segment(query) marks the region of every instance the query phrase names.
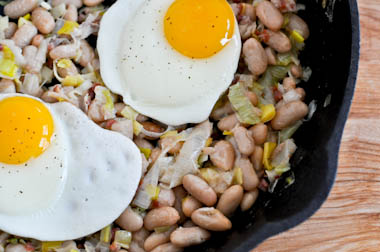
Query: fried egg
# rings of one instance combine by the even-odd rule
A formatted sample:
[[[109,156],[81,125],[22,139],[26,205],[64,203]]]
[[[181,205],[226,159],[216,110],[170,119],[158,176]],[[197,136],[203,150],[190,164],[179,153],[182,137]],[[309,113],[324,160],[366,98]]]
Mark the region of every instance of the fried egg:
[[[169,125],[179,125],[187,123],[198,123],[207,119],[214,105],[220,96],[230,85],[238,65],[241,48],[241,41],[238,26],[231,7],[226,0],[118,0],[104,15],[101,22],[97,45],[100,59],[101,74],[106,86],[114,92],[122,96],[125,102],[141,113]]]
[[[67,102],[52,104],[47,104],[37,98],[18,94],[0,94],[0,229],[12,234],[46,241],[75,239],[95,232],[113,222],[126,208],[132,200],[141,177],[141,168],[142,164],[140,152],[132,141],[118,133],[102,129],[94,123],[81,111]]]

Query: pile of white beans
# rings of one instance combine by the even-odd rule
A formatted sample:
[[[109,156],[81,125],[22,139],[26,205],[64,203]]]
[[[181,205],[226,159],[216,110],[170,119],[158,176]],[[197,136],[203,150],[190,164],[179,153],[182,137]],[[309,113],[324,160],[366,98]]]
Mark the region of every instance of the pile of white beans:
[[[160,187],[158,198],[152,203],[151,207],[143,212],[131,204],[115,222],[114,229],[123,229],[132,233],[132,240],[128,251],[133,252],[151,251],[156,252],[172,252],[181,251],[186,247],[203,243],[211,237],[212,232],[225,231],[232,228],[230,218],[239,207],[241,211],[247,211],[254,205],[260,190],[266,190],[268,184],[264,178],[263,159],[263,144],[268,141],[277,142],[277,132],[292,125],[308,114],[308,106],[304,103],[305,91],[296,85],[304,73],[301,65],[291,64],[289,75],[280,81],[285,91],[296,90],[300,99],[284,104],[281,97],[277,100],[275,117],[269,123],[260,123],[253,126],[241,124],[236,113],[228,101],[213,111],[209,119],[215,123],[214,134],[218,135],[209,146],[204,148],[203,153],[208,154],[212,165],[220,172],[229,172],[237,165],[241,170],[243,180],[241,184],[229,184],[221,189],[210,184],[199,175],[188,174],[183,177],[181,186],[170,189]],[[22,49],[26,60],[23,70],[35,78],[34,85],[18,88],[14,81],[6,79],[0,80],[0,93],[21,92],[40,97],[47,102],[58,102],[51,96],[52,92],[65,92],[69,89],[59,83],[52,87],[41,86],[41,68],[46,66],[52,69],[52,61],[60,59],[70,59],[75,61],[69,68],[57,68],[60,77],[76,75],[89,66],[95,71],[99,70],[98,57],[94,48],[85,40],[80,41],[80,58],[77,48],[71,43],[58,44],[50,42],[44,45],[48,35],[55,30],[56,21],[48,9],[40,7],[38,0],[13,0],[5,6],[4,12],[9,18],[16,19],[30,13],[32,21],[18,28],[15,22],[10,22],[5,34],[6,39],[11,39]],[[277,64],[277,54],[291,51],[292,43],[283,30],[284,14],[288,13],[287,26],[297,30],[305,40],[309,37],[308,25],[295,13],[296,7],[294,0],[263,0],[252,3],[230,3],[237,18],[243,43],[241,64],[244,68],[241,73],[255,80],[267,70],[268,66]],[[176,141],[176,137],[166,137],[161,139],[142,134],[134,135],[131,126],[120,113],[126,105],[115,94],[114,99],[115,112],[111,116],[104,114],[93,98],[93,89],[99,83],[93,83],[93,87],[87,90],[90,97],[88,106],[83,109],[81,102],[71,101],[83,110],[93,120],[101,126],[119,132],[132,138],[138,147],[151,150],[150,158],[144,158],[144,168],[149,169],[165,147]],[[101,4],[105,0],[50,0],[52,7],[65,3],[66,11],[62,19],[82,23],[86,17],[86,9]],[[30,246],[38,251],[38,245],[25,239],[28,245],[9,243],[10,235],[3,233],[0,237],[0,252],[4,247],[6,252],[22,252],[31,251]],[[140,114],[136,120],[142,124],[145,130],[158,133],[164,132],[166,127]],[[246,95],[254,106],[258,106],[259,98],[253,91],[247,91]],[[168,155],[178,155],[183,143],[179,142],[169,150]],[[230,132],[237,146],[226,140],[222,132]],[[79,249],[83,249],[83,239],[73,244]],[[265,32],[257,33],[258,26],[265,28]],[[124,248],[110,248],[117,251],[126,252]],[[62,251],[73,251],[67,248],[62,245]],[[99,24],[100,18],[94,21],[94,25]],[[178,130],[185,129],[191,125],[185,125]],[[237,74],[237,80],[244,75]],[[97,233],[90,238],[98,237]],[[236,150],[240,155],[237,159]]]

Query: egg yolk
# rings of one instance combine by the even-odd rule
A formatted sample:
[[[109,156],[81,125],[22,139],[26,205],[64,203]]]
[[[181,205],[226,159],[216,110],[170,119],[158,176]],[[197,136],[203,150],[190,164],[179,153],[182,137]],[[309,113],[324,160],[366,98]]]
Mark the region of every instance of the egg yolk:
[[[49,111],[43,103],[34,99],[27,97],[16,96],[4,99],[0,101],[0,162],[7,164],[22,164],[28,161],[29,159],[37,157],[49,146],[54,129],[54,124],[53,119]]]
[[[226,0],[175,0],[167,11],[164,20],[164,30],[166,38],[172,47],[182,54],[192,58],[206,58],[211,56],[222,50],[234,34],[234,25],[235,21],[233,12]]]

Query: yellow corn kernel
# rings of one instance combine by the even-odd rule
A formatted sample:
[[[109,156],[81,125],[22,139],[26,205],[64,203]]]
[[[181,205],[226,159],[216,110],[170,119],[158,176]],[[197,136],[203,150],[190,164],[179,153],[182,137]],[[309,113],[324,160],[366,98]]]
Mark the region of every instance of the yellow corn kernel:
[[[9,77],[13,77],[16,75],[18,68],[18,67],[15,63],[15,62],[9,59],[4,58],[0,60],[0,72],[1,74]]]
[[[57,34],[60,35],[64,34],[69,35],[70,35],[73,30],[78,27],[79,27],[79,24],[77,22],[73,21],[65,21],[64,25],[58,30]]]
[[[63,79],[62,84],[64,86],[72,86],[77,87],[81,85],[84,81],[82,77],[78,74],[79,75],[67,76]]]
[[[298,31],[294,30],[293,30],[290,35],[291,35],[291,36],[295,41],[299,43],[303,43],[304,42],[304,38],[303,37]]]
[[[149,158],[151,154],[151,149],[147,148],[145,148],[139,147],[141,153],[143,153],[147,160],[148,158],[149,160]]]
[[[273,104],[268,104],[260,106],[260,107],[262,111],[261,120],[263,123],[267,122],[271,120],[275,117],[276,113],[276,112],[275,108]]]
[[[56,250],[54,249],[60,248],[63,242],[61,241],[50,241],[48,242],[42,242],[41,252],[51,252]]]
[[[273,152],[277,145],[276,143],[270,142],[268,142],[264,143],[263,160],[263,164],[266,170],[272,170],[273,168],[272,164],[271,166],[270,158]]]

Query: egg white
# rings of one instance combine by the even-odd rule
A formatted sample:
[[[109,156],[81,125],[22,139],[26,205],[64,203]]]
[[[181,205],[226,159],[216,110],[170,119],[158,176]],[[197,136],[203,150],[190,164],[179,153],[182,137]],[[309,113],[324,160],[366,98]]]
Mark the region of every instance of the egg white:
[[[123,96],[125,102],[141,113],[169,125],[178,125],[188,123],[198,123],[207,119],[214,105],[220,96],[228,87],[231,83],[238,65],[241,48],[241,41],[238,26],[235,19],[234,35],[226,46],[214,56],[203,59],[192,59],[181,54],[171,47],[164,35],[163,22],[166,11],[174,0],[119,0],[104,15],[101,22],[97,46],[99,52],[102,78],[107,86],[114,92]]]
[[[36,209],[27,209],[13,213],[0,210],[0,229],[12,234],[48,241],[76,239],[95,232],[114,221],[126,208],[132,200],[140,180],[142,163],[140,151],[130,139],[118,133],[102,129],[94,123],[81,111],[69,103],[65,103],[45,104],[51,112],[55,124],[64,145],[60,150],[64,149],[63,153],[54,153],[55,156],[62,155],[63,169],[62,189],[48,205],[41,205]],[[43,165],[42,158],[49,153],[51,146],[42,155],[33,160],[33,164],[37,166],[36,171],[41,167],[37,165]],[[0,95],[1,100],[12,95]],[[49,194],[50,188],[46,187],[44,193]],[[28,194],[32,197],[26,200],[33,201],[33,195]],[[47,182],[40,179],[39,183],[43,184]],[[24,184],[20,183],[15,188],[17,189]],[[7,203],[1,197],[2,204]],[[36,197],[41,197],[38,190]],[[56,163],[51,163],[51,167]]]

